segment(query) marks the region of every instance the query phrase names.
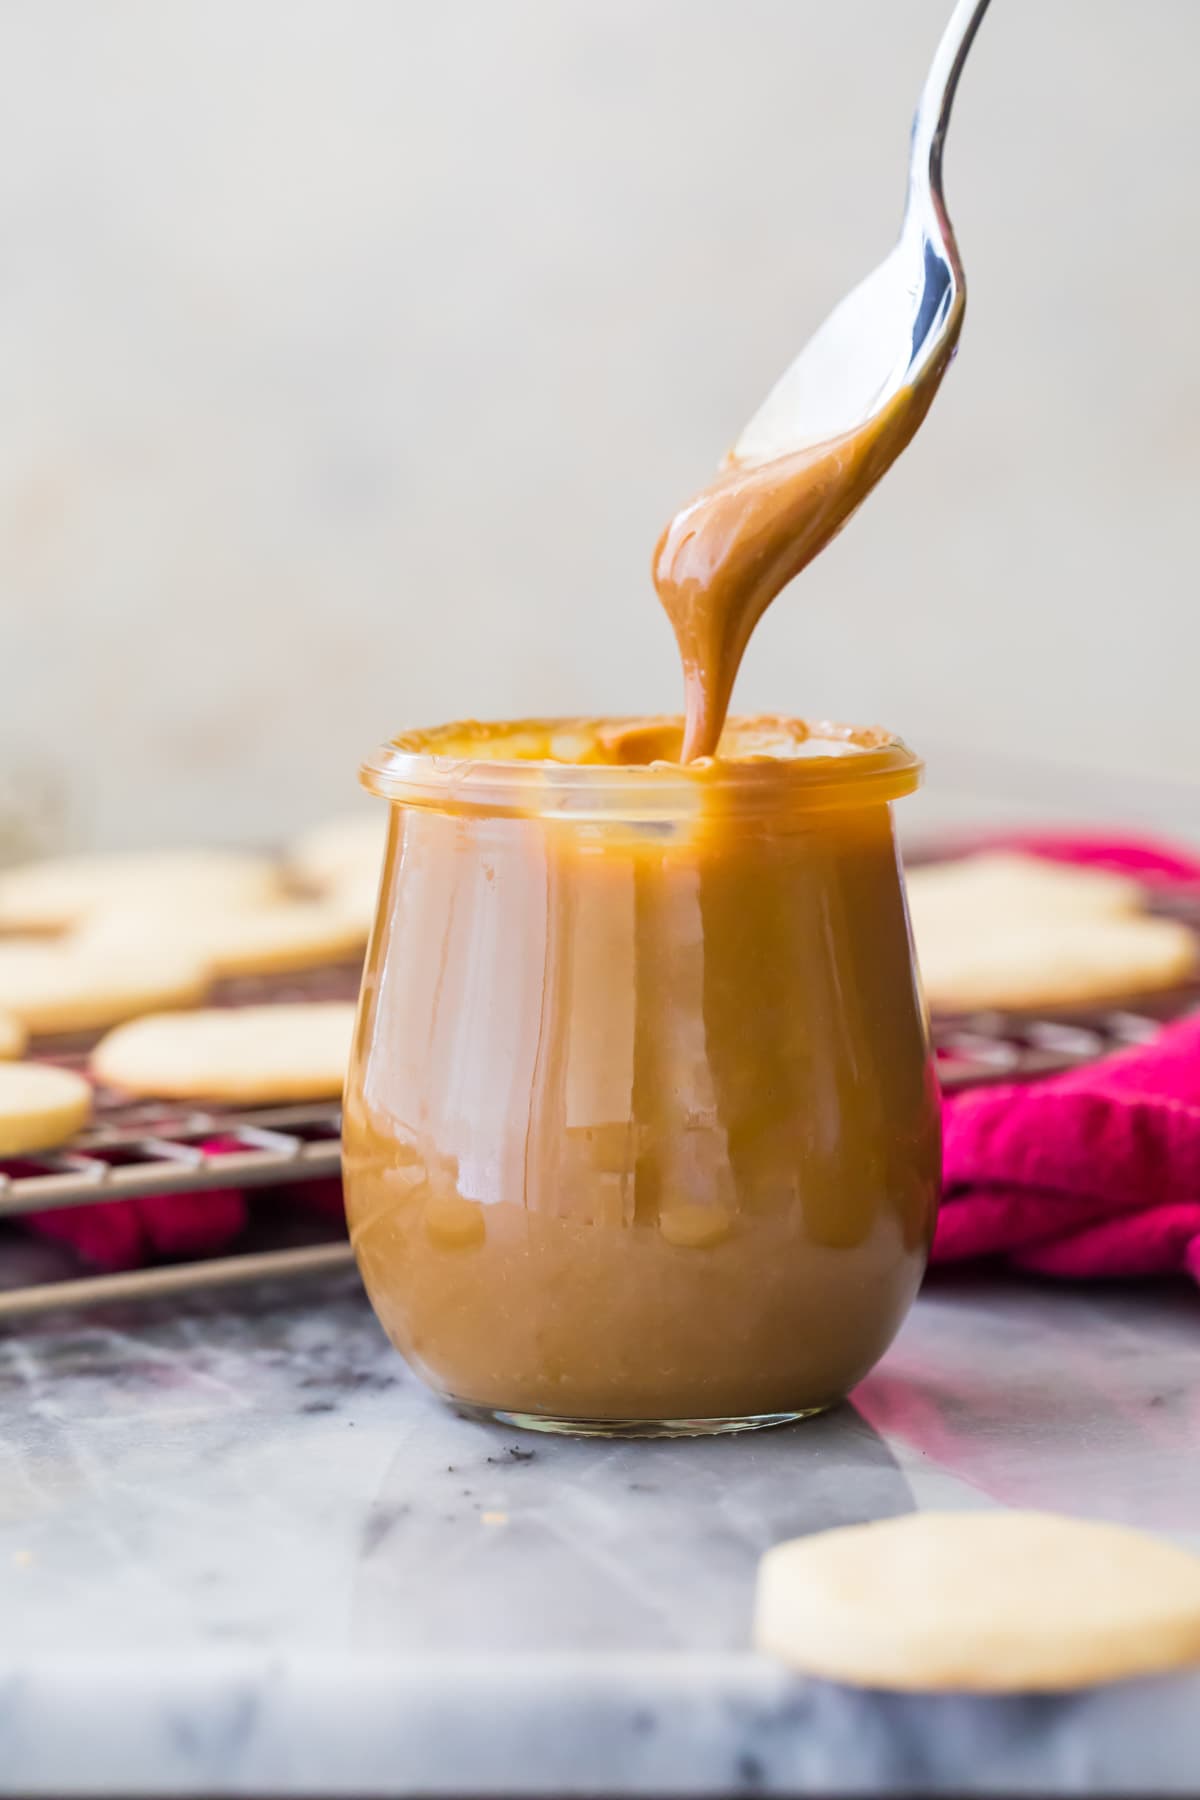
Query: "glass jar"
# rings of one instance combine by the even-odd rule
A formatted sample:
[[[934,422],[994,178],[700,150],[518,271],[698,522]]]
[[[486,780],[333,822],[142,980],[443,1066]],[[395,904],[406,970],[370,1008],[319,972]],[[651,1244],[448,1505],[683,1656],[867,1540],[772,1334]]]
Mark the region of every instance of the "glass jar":
[[[369,1296],[392,1341],[427,1382],[460,1409],[547,1431],[667,1435],[743,1429],[800,1418],[842,1399],[886,1350],[917,1292],[933,1230],[941,1169],[939,1108],[889,803],[917,787],[920,762],[889,734],[779,720],[739,720],[727,727],[720,760],[677,765],[678,721],[532,721],[506,726],[459,725],[396,739],[364,765],[364,785],[391,803],[391,829],[345,1099],[345,1193],[352,1240]]]

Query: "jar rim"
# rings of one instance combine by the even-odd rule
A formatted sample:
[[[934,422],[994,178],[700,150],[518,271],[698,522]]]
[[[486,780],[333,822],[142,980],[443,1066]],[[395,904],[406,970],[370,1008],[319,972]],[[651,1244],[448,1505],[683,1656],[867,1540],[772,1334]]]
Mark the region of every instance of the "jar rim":
[[[898,736],[884,729],[771,717],[730,720],[734,732],[785,733],[794,744],[830,742],[840,747],[829,751],[754,752],[682,763],[663,760],[640,762],[580,762],[530,756],[497,756],[487,751],[521,736],[563,739],[600,730],[626,734],[683,727],[681,719],[547,718],[489,722],[464,720],[426,730],[400,733],[375,750],[361,765],[360,780],[369,792],[395,803],[444,811],[568,818],[675,818],[688,816],[713,803],[728,811],[848,808],[889,802],[917,790],[924,763]]]

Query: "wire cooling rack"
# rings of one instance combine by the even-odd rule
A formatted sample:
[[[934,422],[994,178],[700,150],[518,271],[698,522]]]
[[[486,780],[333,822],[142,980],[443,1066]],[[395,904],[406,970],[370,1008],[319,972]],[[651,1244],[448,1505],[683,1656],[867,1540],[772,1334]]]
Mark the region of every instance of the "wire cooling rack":
[[[93,1125],[65,1146],[0,1164],[0,1222],[34,1212],[144,1197],[229,1188],[289,1187],[340,1173],[340,1106],[335,1102],[254,1109],[172,1106],[128,1099],[98,1087]],[[1153,996],[1112,1006],[1051,1013],[981,1012],[932,1020],[940,1083],[950,1092],[995,1082],[1028,1080],[1079,1066],[1152,1037],[1165,1021],[1200,1007],[1199,980]],[[353,1262],[349,1244],[342,1234],[317,1243],[237,1250],[229,1255],[113,1274],[95,1274],[0,1290],[0,1321],[56,1308],[170,1294],[341,1268]],[[354,997],[358,967],[343,965],[281,980],[245,979],[221,985],[211,1003],[228,1005]],[[91,1039],[45,1041],[35,1052],[42,1061],[86,1069]],[[1200,892],[1174,891],[1155,907],[1200,929]]]
[[[130,1100],[102,1086],[94,1086],[94,1120],[85,1132],[55,1149],[0,1163],[0,1222],[31,1213],[214,1189],[287,1187],[340,1174],[340,1105],[335,1101],[254,1109]],[[353,1256],[343,1235],[326,1242],[250,1251],[111,1275],[101,1274],[0,1290],[0,1321],[52,1308],[230,1285],[270,1276],[299,1275],[350,1264]],[[356,964],[342,964],[282,978],[241,978],[219,984],[207,1004],[227,1006],[355,998],[360,970]],[[31,1053],[39,1060],[85,1073],[95,1037],[44,1039]]]

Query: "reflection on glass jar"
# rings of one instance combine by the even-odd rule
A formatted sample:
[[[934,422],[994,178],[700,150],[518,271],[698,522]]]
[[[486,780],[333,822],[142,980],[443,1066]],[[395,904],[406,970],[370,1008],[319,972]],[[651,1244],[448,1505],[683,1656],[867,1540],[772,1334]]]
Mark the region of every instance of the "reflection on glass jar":
[[[733,721],[719,760],[686,767],[652,758],[676,753],[678,723],[562,722],[457,727],[394,742],[366,767],[366,784],[392,801],[392,825],[345,1106],[345,1186],[352,1237],[367,1289],[389,1336],[428,1382],[458,1405],[564,1429],[731,1429],[822,1409],[842,1397],[886,1349],[916,1293],[932,1232],[939,1179],[939,1114],[923,1012],[918,993],[889,802],[917,785],[918,761],[888,735],[772,721]]]

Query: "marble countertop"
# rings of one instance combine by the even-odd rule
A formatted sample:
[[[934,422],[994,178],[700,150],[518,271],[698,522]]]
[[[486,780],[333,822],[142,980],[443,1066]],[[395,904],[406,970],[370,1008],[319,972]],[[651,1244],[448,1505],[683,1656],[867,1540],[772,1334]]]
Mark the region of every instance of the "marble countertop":
[[[7,1795],[676,1795],[899,1792],[1183,1792],[1200,1790],[1200,1673],[1072,1696],[997,1701],[867,1695],[798,1679],[748,1650],[753,1573],[766,1545],[817,1527],[933,1506],[1040,1505],[1128,1521],[1200,1547],[1200,1303],[1192,1289],[1073,1290],[990,1279],[931,1281],[892,1353],[840,1412],[793,1428],[730,1440],[609,1444],[528,1436],[457,1419],[424,1393],[385,1342],[352,1276],[211,1299],[44,1319],[0,1340],[0,1793]]]

